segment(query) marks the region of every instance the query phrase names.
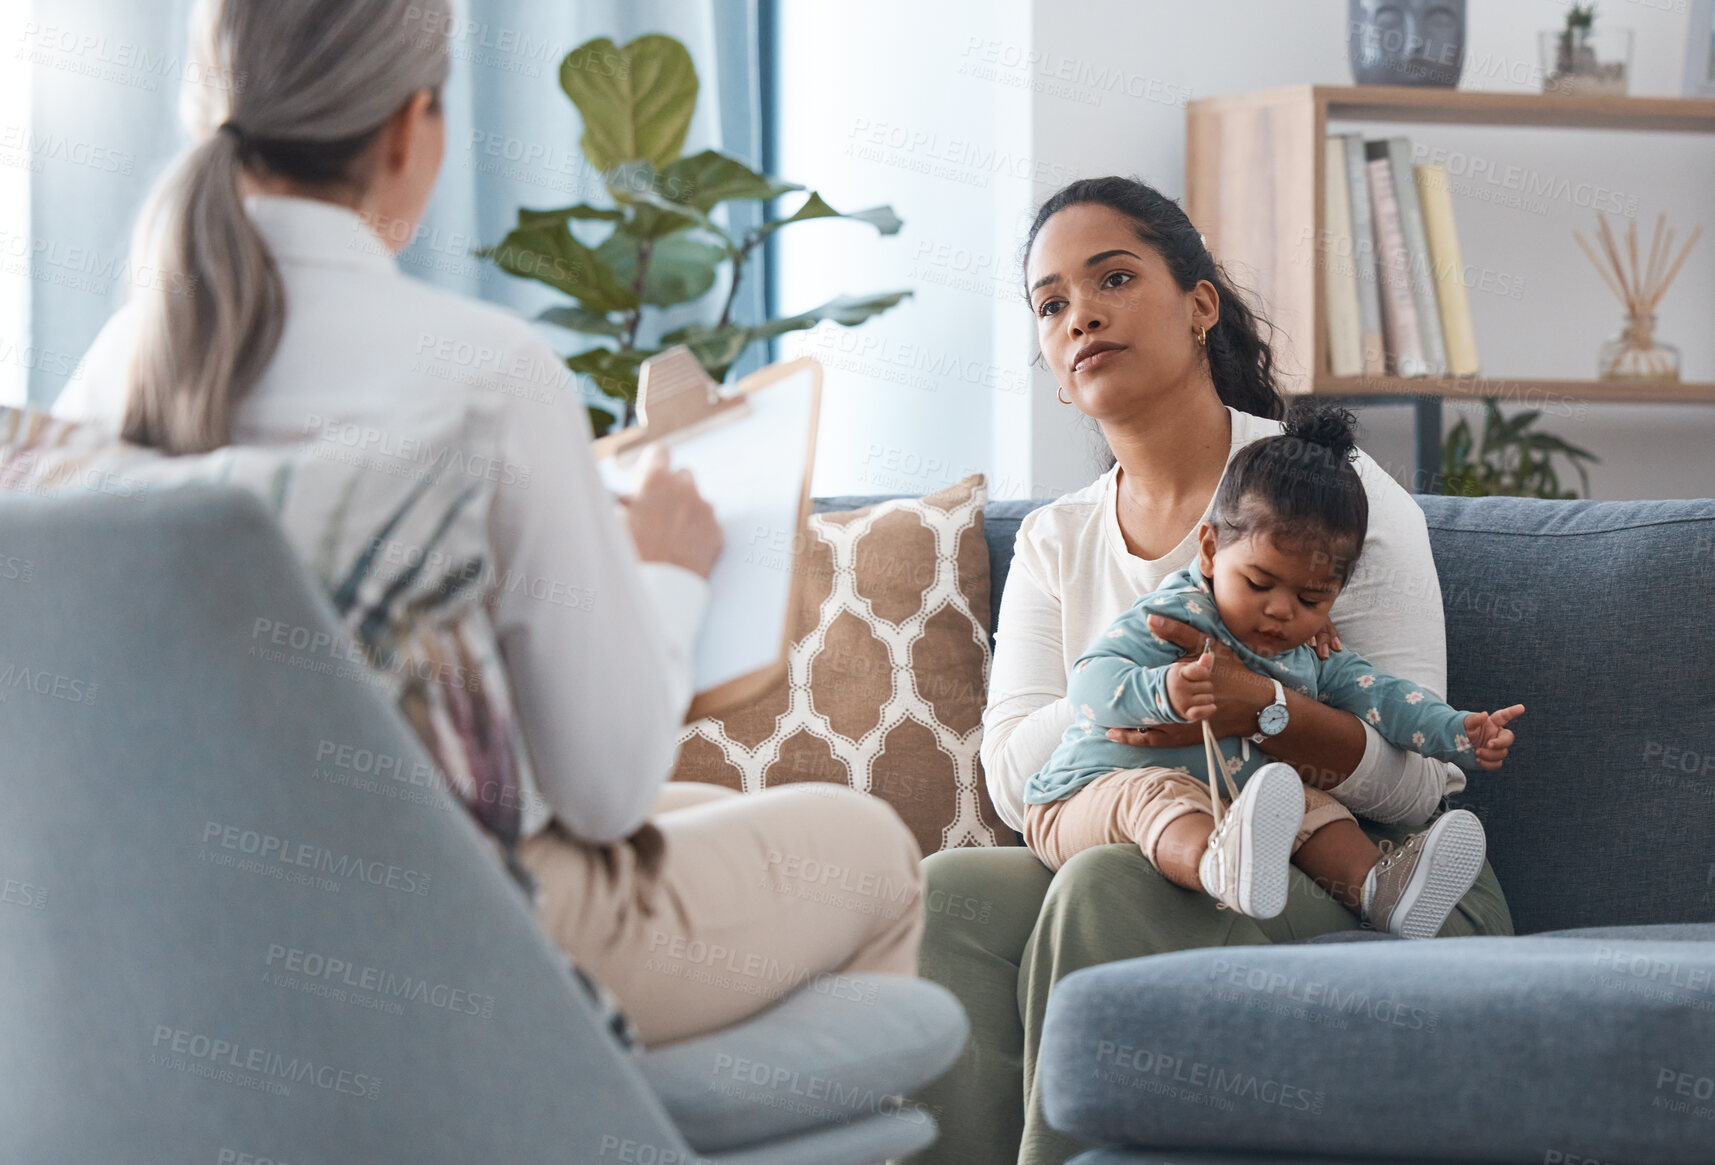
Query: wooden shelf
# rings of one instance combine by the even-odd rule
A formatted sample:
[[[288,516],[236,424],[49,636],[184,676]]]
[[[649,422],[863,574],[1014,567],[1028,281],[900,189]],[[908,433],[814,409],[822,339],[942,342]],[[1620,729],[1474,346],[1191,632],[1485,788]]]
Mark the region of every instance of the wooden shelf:
[[[1492,396],[1523,401],[1535,392],[1574,400],[1651,403],[1715,401],[1715,384],[1494,378],[1334,378],[1318,370],[1326,369],[1322,266],[1324,154],[1329,121],[1351,120],[1715,134],[1715,100],[1705,99],[1506,93],[1413,87],[1300,85],[1189,101],[1186,116],[1186,212],[1214,254],[1260,302],[1275,325],[1276,376],[1283,392],[1428,398]]]
[[[1585,403],[1715,403],[1715,382],[1564,380],[1487,377],[1336,377],[1324,374],[1315,377],[1310,388],[1315,395],[1427,397],[1446,399],[1496,399],[1529,407]]]
[[[1188,110],[1199,109],[1214,114],[1245,109],[1297,106],[1317,111],[1324,120],[1352,120],[1706,133],[1715,131],[1715,99],[1541,94],[1388,86],[1335,86],[1301,85],[1230,96],[1199,99],[1189,103]]]

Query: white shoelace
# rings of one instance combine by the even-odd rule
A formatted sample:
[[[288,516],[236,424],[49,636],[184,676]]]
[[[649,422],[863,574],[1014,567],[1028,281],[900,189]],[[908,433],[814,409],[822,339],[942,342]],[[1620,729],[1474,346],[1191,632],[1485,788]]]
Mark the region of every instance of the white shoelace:
[[[1234,802],[1239,795],[1239,790],[1233,777],[1226,767],[1225,759],[1207,721],[1200,721],[1204,738],[1205,756],[1211,800],[1211,812],[1218,831],[1224,815],[1216,773],[1224,782]],[[1248,760],[1248,748],[1241,744],[1243,750],[1247,755],[1243,758]]]

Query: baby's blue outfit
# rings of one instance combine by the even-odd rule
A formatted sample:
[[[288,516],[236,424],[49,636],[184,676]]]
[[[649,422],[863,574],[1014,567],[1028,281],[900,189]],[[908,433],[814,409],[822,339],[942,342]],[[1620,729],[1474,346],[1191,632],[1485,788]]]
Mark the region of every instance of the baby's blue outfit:
[[[1308,644],[1266,658],[1249,650],[1228,631],[1218,613],[1207,581],[1195,565],[1168,576],[1158,589],[1139,598],[1077,661],[1068,680],[1068,699],[1078,714],[1046,766],[1025,784],[1024,800],[1037,805],[1069,797],[1085,784],[1114,770],[1154,766],[1177,769],[1206,778],[1203,744],[1180,748],[1140,748],[1108,739],[1107,728],[1135,728],[1185,720],[1174,711],[1166,690],[1166,667],[1182,658],[1183,650],[1150,632],[1146,618],[1153,613],[1186,623],[1230,646],[1250,671],[1279,680],[1283,686],[1365,719],[1389,742],[1405,750],[1461,764],[1475,757],[1463,723],[1465,716],[1416,684],[1380,673],[1351,649],[1335,652],[1324,662]],[[1238,737],[1220,741],[1225,764],[1239,786],[1272,758]]]

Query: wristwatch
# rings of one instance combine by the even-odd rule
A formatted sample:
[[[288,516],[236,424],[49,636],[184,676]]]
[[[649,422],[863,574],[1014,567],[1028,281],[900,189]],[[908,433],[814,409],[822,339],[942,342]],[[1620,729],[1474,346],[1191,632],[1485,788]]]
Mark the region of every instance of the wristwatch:
[[[1287,727],[1289,722],[1289,715],[1285,700],[1285,690],[1277,678],[1273,683],[1275,700],[1261,710],[1258,717],[1258,732],[1248,738],[1255,743],[1262,744],[1268,738],[1277,735]]]

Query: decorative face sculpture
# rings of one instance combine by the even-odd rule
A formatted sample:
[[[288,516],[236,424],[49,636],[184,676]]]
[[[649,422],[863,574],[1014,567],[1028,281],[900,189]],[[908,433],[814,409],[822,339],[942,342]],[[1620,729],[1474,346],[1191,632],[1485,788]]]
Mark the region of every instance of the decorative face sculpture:
[[[1348,0],[1348,55],[1355,81],[1360,84],[1378,84],[1453,87],[1457,84],[1463,65],[1465,45],[1465,0]]]

